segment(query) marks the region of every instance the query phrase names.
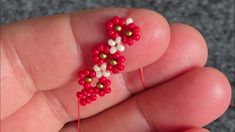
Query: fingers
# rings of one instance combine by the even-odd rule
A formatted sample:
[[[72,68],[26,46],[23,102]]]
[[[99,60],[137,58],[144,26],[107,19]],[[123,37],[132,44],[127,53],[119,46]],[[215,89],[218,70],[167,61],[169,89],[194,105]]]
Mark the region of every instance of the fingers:
[[[151,63],[158,59],[164,52],[168,46],[169,42],[169,26],[165,19],[157,13],[148,10],[138,9],[102,9],[77,13],[70,15],[53,16],[49,17],[30,20],[4,26],[1,31],[3,35],[1,42],[5,52],[1,52],[10,65],[5,65],[8,67],[4,67],[3,72],[7,71],[14,71],[2,74],[9,80],[17,80],[12,83],[7,83],[6,79],[3,82],[5,89],[4,94],[9,95],[14,95],[15,100],[13,100],[7,96],[3,98],[3,102],[7,102],[12,105],[4,105],[3,113],[1,117],[3,118],[14,112],[28,101],[32,97],[34,92],[38,90],[45,90],[52,89],[66,85],[75,80],[77,70],[92,65],[90,50],[100,42],[107,40],[104,23],[115,15],[133,17],[136,23],[140,26],[142,39],[132,47],[128,47],[125,54],[127,61],[126,67],[127,71],[133,70]],[[145,50],[149,50],[148,51],[146,55]],[[138,56],[138,60],[134,59]],[[14,76],[21,76],[19,78]],[[15,94],[12,93],[14,90]]]
[[[225,76],[216,70],[211,68],[200,68],[188,72],[171,81],[150,89],[133,97],[128,101],[121,104],[98,115],[84,120],[81,123],[81,128],[87,132],[90,132],[98,130],[103,131],[110,131],[114,132],[123,131],[183,131],[188,129],[197,127],[201,127],[216,119],[225,111],[229,104],[231,97],[231,89],[228,81]]]
[[[150,65],[147,65],[149,66],[143,68],[143,70],[145,87],[150,87],[168,80],[189,70],[195,68],[204,66],[207,60],[207,48],[206,43],[204,39],[200,33],[192,27],[185,24],[182,24],[177,23],[173,24],[170,24],[171,36],[169,47],[162,57]],[[127,84],[130,90],[131,91],[135,93],[144,89],[141,79],[141,77],[137,76],[140,74],[139,71],[134,71],[126,74],[125,75],[126,80],[130,80]],[[136,80],[137,81],[132,81],[132,80]]]
[[[207,51],[206,44],[203,38],[200,33],[193,28],[189,26],[182,24],[173,24],[170,26],[171,30],[171,39],[169,47],[164,55],[160,59],[149,65],[143,68],[144,72],[145,83],[146,87],[143,87],[139,70],[134,71],[125,73],[118,75],[112,76],[112,93],[104,97],[100,98],[95,102],[85,107],[81,107],[80,117],[85,118],[91,116],[104,110],[124,100],[130,96],[130,94],[134,94],[148,88],[173,78],[193,68],[198,67],[202,67],[205,63],[207,59]],[[77,83],[75,82],[68,85],[52,91],[57,96],[73,119],[76,119],[77,115],[77,103],[74,95],[76,92]]]

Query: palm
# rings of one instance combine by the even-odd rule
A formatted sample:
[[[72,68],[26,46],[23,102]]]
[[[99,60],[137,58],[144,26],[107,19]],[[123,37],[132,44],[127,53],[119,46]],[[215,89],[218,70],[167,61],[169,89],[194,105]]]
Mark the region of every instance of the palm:
[[[112,92],[111,94],[99,99],[94,103],[88,106],[80,108],[81,126],[81,130],[90,131],[148,131],[152,130],[165,131],[180,131],[196,127],[201,127],[209,123],[221,115],[228,106],[231,96],[230,86],[226,78],[219,72],[211,68],[203,68],[207,58],[207,49],[203,38],[195,29],[183,24],[168,24],[165,19],[156,13],[145,10],[106,9],[102,9],[67,15],[50,17],[39,19],[26,21],[2,27],[1,50],[2,69],[1,78],[2,83],[1,92],[1,112],[2,130],[8,132],[22,131],[26,132],[39,131],[47,132],[60,131],[76,131],[76,124],[70,124],[63,128],[64,124],[77,120],[77,102],[75,94],[79,87],[76,81],[76,71],[87,66],[91,66],[90,50],[99,42],[105,39],[105,28],[102,26],[106,20],[116,15],[125,16],[128,14],[133,17],[141,28],[141,40],[124,52],[127,59],[125,72],[119,75],[112,76]],[[143,67],[144,72],[145,86],[144,88],[138,69]]]

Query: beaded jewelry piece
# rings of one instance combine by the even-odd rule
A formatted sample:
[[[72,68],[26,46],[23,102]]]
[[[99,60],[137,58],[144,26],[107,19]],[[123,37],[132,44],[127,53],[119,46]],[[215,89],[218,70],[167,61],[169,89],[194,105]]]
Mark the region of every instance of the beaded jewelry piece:
[[[81,91],[77,92],[77,97],[80,105],[83,106],[89,104],[97,99],[97,95],[101,96],[101,97],[111,92],[111,87],[110,89],[111,81],[107,78],[112,74],[110,73],[117,74],[121,71],[123,71],[125,67],[124,68],[125,57],[120,53],[125,51],[125,45],[127,45],[132,46],[134,41],[136,41],[140,39],[140,34],[139,36],[140,29],[138,26],[133,23],[133,19],[131,18],[120,18],[116,16],[111,20],[107,22],[106,27],[108,31],[108,37],[111,39],[108,39],[107,43],[99,43],[97,47],[95,47],[92,51],[93,59],[95,63],[93,69],[85,69],[84,71],[80,71],[78,74],[79,79],[78,81],[79,85],[83,86],[83,89]],[[96,83],[94,81],[95,78],[99,79]],[[91,84],[95,83],[95,86]]]

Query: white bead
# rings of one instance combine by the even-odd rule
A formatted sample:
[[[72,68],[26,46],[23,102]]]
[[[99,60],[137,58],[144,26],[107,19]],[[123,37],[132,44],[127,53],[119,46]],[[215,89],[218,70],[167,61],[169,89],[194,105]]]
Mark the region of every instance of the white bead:
[[[109,77],[111,73],[108,71],[103,71],[103,76],[105,77]]]
[[[112,54],[116,53],[117,51],[116,47],[111,47],[109,52]]]
[[[116,46],[117,50],[121,52],[122,52],[126,49],[125,48],[122,44],[120,44]]]
[[[121,38],[122,37],[118,36],[115,41],[116,41],[116,44],[121,44]]]
[[[96,77],[98,78],[102,77],[102,73],[100,72],[96,72]]]
[[[116,45],[115,41],[111,39],[109,39],[108,42],[108,44],[112,47]]]
[[[133,19],[131,18],[127,18],[126,21],[126,25],[130,25],[128,24],[133,23]]]
[[[101,70],[104,71],[106,70],[107,64],[108,63],[103,63],[100,67]]]
[[[96,71],[100,71],[101,70],[100,67],[99,67],[96,65],[94,65],[93,69]]]

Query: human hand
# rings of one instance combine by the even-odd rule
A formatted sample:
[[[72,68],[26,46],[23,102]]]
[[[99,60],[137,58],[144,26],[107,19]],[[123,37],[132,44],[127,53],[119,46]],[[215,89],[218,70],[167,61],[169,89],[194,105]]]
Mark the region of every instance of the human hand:
[[[228,81],[222,73],[213,68],[204,68],[207,58],[207,49],[205,41],[199,32],[187,25],[183,24],[168,24],[166,20],[156,12],[142,9],[110,9],[103,9],[84,11],[68,15],[52,16],[23,21],[1,27],[1,85],[1,128],[2,132],[52,132],[56,131],[69,132],[76,131],[76,123],[72,123],[77,120],[77,100],[75,95],[80,87],[77,83],[77,71],[93,64],[90,57],[92,48],[99,42],[107,40],[104,24],[107,20],[114,16],[131,16],[141,28],[141,39],[132,46],[127,48],[124,54],[127,60],[125,64],[126,68],[122,74],[115,75],[111,77],[112,83],[112,93],[102,98],[98,98],[97,101],[85,107],[80,107],[81,131],[89,132],[98,131],[106,132],[167,131],[176,131],[199,132],[208,131],[202,127],[219,117],[228,107],[231,97],[231,89]],[[145,88],[143,85],[139,71],[140,68],[143,68]]]

